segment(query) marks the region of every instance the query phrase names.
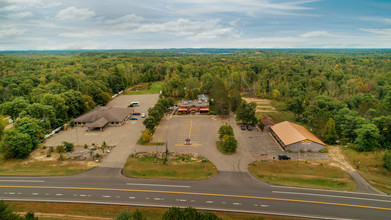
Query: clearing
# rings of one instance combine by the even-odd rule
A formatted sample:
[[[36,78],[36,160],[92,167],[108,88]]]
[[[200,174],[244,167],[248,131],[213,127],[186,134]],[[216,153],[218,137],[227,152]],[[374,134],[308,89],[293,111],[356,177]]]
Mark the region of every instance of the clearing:
[[[165,85],[161,82],[156,82],[152,84],[150,83],[146,83],[140,84],[130,88],[125,91],[125,95],[130,95],[149,94],[159,94],[163,89],[163,85]]]

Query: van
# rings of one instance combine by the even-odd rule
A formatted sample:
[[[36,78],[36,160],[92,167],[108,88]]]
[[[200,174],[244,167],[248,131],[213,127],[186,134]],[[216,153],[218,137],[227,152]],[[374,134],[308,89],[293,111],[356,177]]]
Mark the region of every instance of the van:
[[[143,112],[141,115],[142,118],[145,118],[146,116],[145,112],[144,114]]]
[[[290,160],[291,159],[290,156],[284,154],[280,154],[279,156],[278,154],[278,159],[281,160]]]
[[[137,106],[139,106],[139,102],[131,102],[130,105]]]

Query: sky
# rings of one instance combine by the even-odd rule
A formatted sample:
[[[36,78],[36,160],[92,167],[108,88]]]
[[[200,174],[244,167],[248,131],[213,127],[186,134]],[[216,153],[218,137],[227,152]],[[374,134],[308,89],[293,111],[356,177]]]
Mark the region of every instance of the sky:
[[[391,48],[391,0],[200,0],[59,0],[0,0],[0,50],[63,50],[86,49],[150,49],[173,48]]]

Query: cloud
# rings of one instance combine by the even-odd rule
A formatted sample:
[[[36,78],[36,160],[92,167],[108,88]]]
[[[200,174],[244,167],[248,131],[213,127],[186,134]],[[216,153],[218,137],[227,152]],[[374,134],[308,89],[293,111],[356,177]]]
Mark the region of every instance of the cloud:
[[[95,16],[95,12],[90,10],[87,8],[77,8],[73,6],[62,10],[56,15],[56,18],[62,20],[85,20]]]
[[[389,18],[385,18],[384,20],[383,18],[383,22],[388,23],[386,24],[391,24],[391,19]]]
[[[362,28],[359,30],[367,32],[372,33],[383,35],[391,35],[391,28],[381,29],[366,29]]]
[[[329,33],[326,31],[310,31],[305,33],[300,35],[302,37],[308,38],[311,37],[318,37],[329,36]]]
[[[89,38],[90,36],[89,34],[85,33],[62,33],[58,34],[58,37],[73,38]]]
[[[144,18],[140,16],[138,16],[134,14],[130,14],[114,19],[110,19],[105,21],[105,23],[110,25],[114,25],[114,28],[121,29],[125,29],[130,28],[136,26],[139,22],[144,20]]]
[[[231,38],[239,37],[237,36],[239,35],[233,32],[233,28],[229,27],[224,27],[218,23],[221,21],[219,19],[215,19],[200,21],[191,21],[187,19],[180,18],[176,20],[158,24],[154,23],[150,24],[145,24],[134,31],[139,32],[154,32],[172,34],[182,36],[189,35],[188,39],[198,40],[203,39]]]
[[[6,17],[8,17],[12,19],[20,19],[28,17],[32,17],[34,15],[30,12],[22,12],[18,13],[11,13]]]
[[[0,40],[7,40],[24,34],[26,30],[20,29],[19,29],[12,27],[13,28],[5,29],[0,30]]]

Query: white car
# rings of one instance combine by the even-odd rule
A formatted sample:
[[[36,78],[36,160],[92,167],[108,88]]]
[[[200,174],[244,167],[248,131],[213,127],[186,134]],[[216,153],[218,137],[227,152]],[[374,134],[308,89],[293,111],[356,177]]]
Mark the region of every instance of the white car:
[[[144,114],[143,112],[141,115],[142,118],[145,118],[146,116],[145,112]]]

